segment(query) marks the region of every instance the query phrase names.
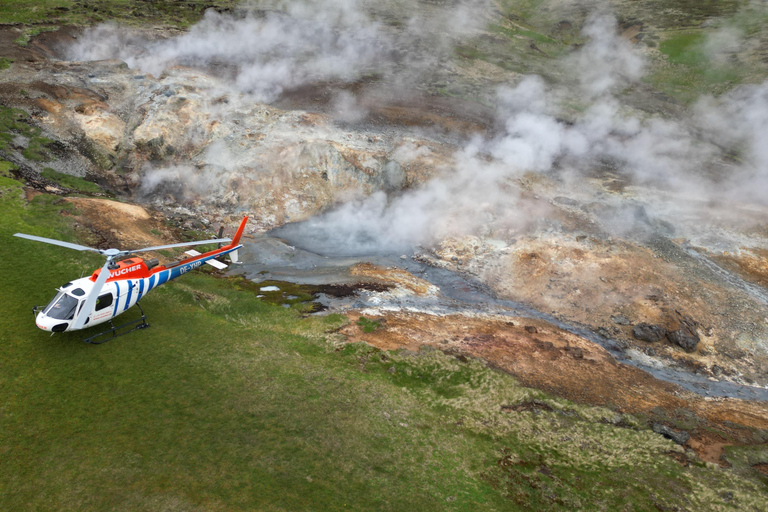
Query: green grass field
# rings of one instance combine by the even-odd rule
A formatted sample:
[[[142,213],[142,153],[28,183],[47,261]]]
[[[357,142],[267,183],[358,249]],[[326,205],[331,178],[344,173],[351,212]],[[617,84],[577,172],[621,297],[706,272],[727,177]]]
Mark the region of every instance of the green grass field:
[[[709,509],[714,500],[726,510],[764,510],[766,485],[751,474],[694,463],[685,469],[667,455],[680,449],[651,431],[639,419],[605,409],[579,406],[518,385],[515,380],[476,361],[463,362],[437,351],[408,354],[383,353],[364,344],[344,345],[333,331],[346,321],[337,315],[302,318],[299,308],[285,308],[260,301],[235,281],[195,272],[154,291],[141,301],[153,326],[98,346],[84,345],[78,332],[50,336],[35,327],[30,307],[50,300],[55,287],[100,265],[100,258],[13,237],[15,231],[73,240],[77,212],[54,196],[39,195],[27,204],[18,181],[0,176],[0,291],[3,313],[0,317],[0,511],[52,510],[469,510],[562,509],[649,510],[658,505]],[[547,405],[542,409],[512,411],[511,406],[536,400]]]
[[[64,24],[90,24],[109,20],[129,24],[137,24],[149,22],[180,27],[187,27],[199,20],[206,9],[210,8],[221,9],[231,9],[243,2],[239,0],[149,0],[143,1],[123,0],[15,0],[0,3],[0,18],[4,23],[43,24],[57,23]],[[19,43],[26,44],[30,37],[41,31],[39,27],[29,28]]]

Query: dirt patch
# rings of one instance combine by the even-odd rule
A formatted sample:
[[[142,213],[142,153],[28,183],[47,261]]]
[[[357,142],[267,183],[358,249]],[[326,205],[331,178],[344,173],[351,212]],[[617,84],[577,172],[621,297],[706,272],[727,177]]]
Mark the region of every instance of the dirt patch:
[[[712,259],[725,268],[737,274],[747,281],[758,285],[768,289],[768,249],[752,248],[742,248],[741,253],[725,253],[713,256]]]
[[[153,213],[140,206],[105,199],[87,198],[66,198],[65,200],[75,205],[79,214],[77,218],[79,224],[90,230],[98,240],[98,248],[104,249],[109,248],[129,249],[160,245],[176,241],[174,234],[165,224],[162,215]]]
[[[759,463],[752,466],[755,470],[763,474],[764,475],[768,476],[768,463]]]
[[[35,62],[58,56],[65,46],[75,41],[78,34],[82,32],[82,28],[69,26],[50,27],[55,30],[48,30],[31,37],[24,47],[16,42],[25,35],[25,31],[30,28],[22,25],[0,25],[0,56],[22,61]]]
[[[692,438],[688,441],[688,445],[693,449],[702,460],[716,463],[722,467],[727,467],[731,465],[724,459],[724,448],[732,443],[725,443],[716,436],[710,436],[700,435],[696,438]]]
[[[677,452],[670,452],[665,454],[674,460],[684,467],[688,467],[690,465],[690,461],[688,459],[684,454]]]
[[[722,464],[722,451],[730,439],[743,434],[747,428],[768,429],[768,403],[728,399],[710,400],[686,391],[675,385],[658,380],[642,370],[619,363],[603,348],[587,340],[540,320],[459,315],[440,316],[418,313],[376,311],[372,316],[383,319],[373,332],[365,333],[356,323],[362,315],[358,312],[349,312],[350,324],[342,330],[350,342],[363,341],[381,349],[418,351],[422,345],[429,345],[460,357],[482,358],[490,365],[513,375],[523,384],[580,403],[609,407],[615,410],[648,416],[652,420],[675,426],[675,422],[685,422],[686,430],[691,434],[690,445],[702,459]]]
[[[402,269],[391,267],[383,267],[367,263],[358,263],[350,268],[350,275],[359,276],[370,278],[402,288],[406,289],[420,296],[429,295],[434,295],[437,291],[437,287],[427,281],[417,277]]]

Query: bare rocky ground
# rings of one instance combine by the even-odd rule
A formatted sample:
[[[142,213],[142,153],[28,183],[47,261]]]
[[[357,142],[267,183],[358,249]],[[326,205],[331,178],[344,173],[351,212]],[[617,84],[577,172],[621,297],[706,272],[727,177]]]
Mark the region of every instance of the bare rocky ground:
[[[18,136],[1,153],[36,192],[69,192],[39,174],[46,168],[90,179],[123,198],[148,208],[96,198],[70,198],[81,212],[81,221],[100,244],[151,245],[174,236],[164,222],[166,215],[205,218],[200,227],[231,224],[244,213],[252,215],[251,231],[262,232],[289,222],[306,220],[340,203],[375,193],[414,189],[453,168],[457,148],[474,134],[493,134],[499,128],[492,108],[466,98],[484,100],[495,85],[520,78],[513,64],[468,58],[429,79],[425,87],[410,87],[393,95],[375,74],[352,82],[311,84],[291,90],[270,105],[252,102],[225,87],[217,70],[175,66],[154,77],[118,61],[74,62],[63,60],[64,48],[78,39],[83,29],[66,27],[34,37],[26,49],[14,44],[19,27],[0,27],[0,54],[15,59],[10,69],[0,72],[0,104],[30,113],[29,124],[41,128],[51,158],[37,161],[24,156],[32,140]],[[518,192],[517,207],[540,212],[538,220],[509,227],[496,223],[472,236],[443,236],[418,254],[422,261],[476,277],[498,296],[519,301],[617,340],[628,352],[654,360],[680,363],[689,371],[749,385],[768,386],[768,230],[768,209],[758,204],[702,201],[641,184],[614,168],[596,165],[593,173],[577,185],[551,173],[527,174],[508,184]],[[345,331],[352,341],[362,340],[383,348],[416,350],[425,343],[462,356],[478,357],[516,376],[522,382],[577,401],[612,406],[622,411],[643,413],[665,425],[682,425],[694,435],[688,444],[701,458],[725,464],[720,456],[723,445],[764,443],[766,404],[732,399],[715,401],[687,393],[616,361],[599,346],[540,321],[382,312],[384,327],[364,335],[354,324]],[[626,95],[631,107],[649,114],[682,110],[681,105],[643,83]],[[354,275],[403,285],[413,293],[436,293],[425,283],[396,269],[378,269],[358,264]],[[637,45],[668,25],[681,22],[670,10],[657,25],[622,24],[623,36]],[[366,113],[361,119],[336,114],[340,92],[352,95]],[[584,21],[567,9],[557,30],[570,31]],[[445,89],[463,98],[434,95],[444,74],[454,79]],[[546,61],[547,44],[524,40],[525,46]],[[485,51],[499,43],[496,35],[478,39],[474,50]],[[163,38],[172,34],[168,29],[145,29],[145,38]],[[614,221],[629,217],[626,229]]]

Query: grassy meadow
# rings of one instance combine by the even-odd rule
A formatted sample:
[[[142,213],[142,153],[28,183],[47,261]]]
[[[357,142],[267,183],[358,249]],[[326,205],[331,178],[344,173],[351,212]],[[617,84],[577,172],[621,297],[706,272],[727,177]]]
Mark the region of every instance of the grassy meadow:
[[[19,43],[25,45],[31,37],[40,32],[40,24],[76,24],[81,25],[109,21],[131,24],[138,24],[148,21],[155,23],[185,28],[198,21],[206,9],[212,8],[222,10],[232,9],[242,2],[238,0],[146,0],[142,1],[128,0],[15,0],[0,3],[0,20],[5,23],[16,23],[32,25],[27,32],[25,37],[20,38]]]
[[[765,484],[746,471],[726,470],[700,462],[683,468],[672,456],[683,449],[655,434],[639,418],[605,409],[576,405],[518,385],[514,379],[472,360],[464,362],[437,351],[389,354],[362,344],[346,345],[333,332],[347,320],[337,315],[302,317],[300,306],[287,308],[261,301],[238,281],[195,272],[157,289],[141,300],[152,326],[95,347],[81,342],[82,333],[49,335],[35,328],[31,308],[50,299],[56,286],[100,266],[100,257],[12,237],[16,231],[78,241],[77,211],[56,196],[39,195],[27,202],[19,181],[0,176],[0,298],[0,511],[207,510],[465,510],[568,509],[640,510],[674,506],[708,509],[714,502],[728,510],[765,510]],[[120,318],[135,318],[133,309]]]

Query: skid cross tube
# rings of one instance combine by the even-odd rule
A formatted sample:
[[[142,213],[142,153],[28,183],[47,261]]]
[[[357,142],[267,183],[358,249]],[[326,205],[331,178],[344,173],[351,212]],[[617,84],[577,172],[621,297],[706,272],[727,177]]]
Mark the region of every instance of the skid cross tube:
[[[114,326],[112,320],[108,321],[111,327],[112,328],[84,339],[83,342],[90,344],[102,344],[115,338],[129,333],[139,329],[144,329],[150,326],[146,321],[146,315],[138,302],[134,305],[138,306],[141,313],[141,317],[118,326]],[[140,324],[127,331],[117,335],[118,330],[132,325],[137,323],[141,322]],[[113,335],[109,338],[101,341],[92,341],[95,339],[110,333]]]

